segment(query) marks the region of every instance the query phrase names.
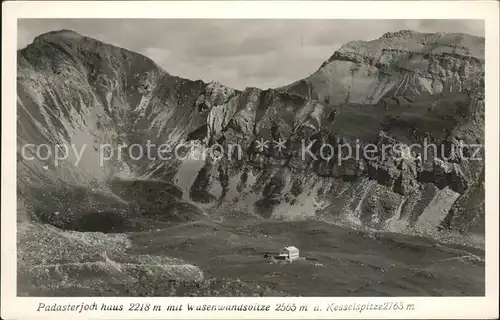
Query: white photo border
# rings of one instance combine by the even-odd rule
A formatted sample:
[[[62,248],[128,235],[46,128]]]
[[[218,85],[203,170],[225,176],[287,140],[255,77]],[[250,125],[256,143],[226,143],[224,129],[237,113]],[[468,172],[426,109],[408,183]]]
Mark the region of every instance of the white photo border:
[[[236,1],[53,1],[13,1],[2,3],[2,127],[1,252],[1,316],[6,319],[57,318],[149,319],[162,318],[195,319],[231,319],[236,318],[259,319],[283,319],[310,318],[327,319],[342,318],[399,319],[403,318],[422,319],[453,319],[498,318],[499,248],[499,212],[498,205],[499,183],[499,132],[499,5],[497,1]],[[178,297],[152,298],[99,298],[49,298],[17,297],[16,246],[16,142],[12,137],[16,137],[16,77],[17,21],[21,18],[202,18],[319,19],[481,19],[485,21],[486,63],[486,164],[486,266],[485,297],[393,297],[389,298],[371,297],[356,298],[340,297],[315,297],[285,298],[263,297],[254,298]],[[171,312],[128,312],[126,307],[123,312],[36,312],[39,302],[64,304],[99,303],[130,305],[129,303],[171,304],[248,303],[270,304],[272,312],[249,311],[197,312],[193,311]],[[388,301],[414,305],[416,310],[376,311],[353,311],[337,312],[325,311],[327,305],[333,303],[344,304],[383,303]],[[275,305],[280,303],[292,303],[309,306],[309,312],[275,312]],[[324,306],[322,311],[312,311],[317,304]]]

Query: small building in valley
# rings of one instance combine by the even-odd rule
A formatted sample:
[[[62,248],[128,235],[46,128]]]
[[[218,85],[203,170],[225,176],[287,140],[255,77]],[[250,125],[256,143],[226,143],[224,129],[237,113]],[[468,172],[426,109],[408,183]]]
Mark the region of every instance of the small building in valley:
[[[292,261],[298,259],[299,257],[299,249],[293,246],[288,246],[284,248],[281,251],[279,256],[283,259]]]

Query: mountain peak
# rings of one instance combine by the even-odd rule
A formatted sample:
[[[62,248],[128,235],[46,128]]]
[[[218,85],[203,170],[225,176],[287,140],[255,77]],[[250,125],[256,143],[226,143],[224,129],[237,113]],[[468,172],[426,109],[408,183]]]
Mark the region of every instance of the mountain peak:
[[[467,56],[471,56],[478,59],[484,59],[484,38],[462,33],[426,33],[410,30],[401,30],[394,32],[388,32],[376,39],[368,41],[351,41],[342,46],[338,51],[340,53],[354,53],[372,56],[377,56],[381,55],[383,51],[392,50],[401,50],[409,52],[422,53],[452,53]]]
[[[67,29],[60,29],[62,30],[51,31],[40,35],[35,38],[33,42],[48,41],[56,39],[81,39],[85,37],[75,31]]]

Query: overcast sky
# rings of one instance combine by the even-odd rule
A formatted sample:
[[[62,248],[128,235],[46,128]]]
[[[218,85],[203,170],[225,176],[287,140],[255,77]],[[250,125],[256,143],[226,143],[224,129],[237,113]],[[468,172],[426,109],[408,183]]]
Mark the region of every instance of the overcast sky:
[[[68,29],[145,55],[151,58],[171,74],[195,80],[200,79],[207,81],[216,80],[226,85],[239,89],[250,86],[269,88],[285,85],[305,77],[313,72],[343,44],[353,40],[370,40],[380,37],[384,32],[408,29],[424,32],[460,32],[484,37],[484,21],[472,20],[228,20],[116,19],[23,19],[18,22],[18,48],[26,47],[37,35],[50,31]]]

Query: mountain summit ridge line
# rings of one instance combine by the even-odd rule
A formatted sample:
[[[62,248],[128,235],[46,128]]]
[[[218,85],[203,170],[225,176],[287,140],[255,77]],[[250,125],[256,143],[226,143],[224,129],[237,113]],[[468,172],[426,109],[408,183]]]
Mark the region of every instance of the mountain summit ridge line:
[[[449,150],[460,141],[475,143],[484,141],[484,104],[482,90],[484,79],[484,59],[474,58],[484,52],[484,38],[460,34],[426,34],[405,30],[385,34],[375,40],[350,42],[340,48],[310,76],[284,87],[264,90],[256,88],[236,90],[215,82],[194,81],[171,75],[146,56],[81,35],[73,31],[61,30],[40,35],[27,47],[18,51],[18,150],[28,143],[73,144],[89,146],[78,168],[68,164],[55,167],[48,161],[18,161],[20,180],[30,179],[31,183],[20,183],[19,188],[22,194],[31,194],[32,189],[53,188],[56,183],[106,186],[110,179],[125,172],[133,176],[160,179],[180,179],[185,200],[212,206],[229,205],[230,197],[252,198],[250,206],[246,200],[236,206],[268,218],[297,218],[313,215],[328,220],[353,213],[361,222],[375,228],[388,228],[390,216],[401,209],[403,218],[411,226],[441,198],[460,198],[461,207],[469,205],[470,192],[481,192],[483,164],[457,161],[433,162],[432,158],[418,170],[415,161],[400,165],[392,161],[359,159],[337,166],[321,161],[299,161],[297,154],[300,140],[331,142],[360,140],[364,143],[385,143],[391,139],[407,144],[429,137]],[[190,177],[174,174],[182,171],[186,163],[124,159],[109,161],[104,167],[96,166],[100,144],[143,143],[147,140],[156,143],[196,140],[206,144],[239,142],[246,152],[246,157],[240,163],[214,162],[210,159]],[[459,211],[453,201],[447,200],[439,207],[449,219],[438,218],[432,228],[443,222],[449,228],[466,225],[480,223],[484,209],[465,221],[455,218]],[[279,137],[289,142],[287,153],[282,155],[255,150],[255,143],[260,139],[272,140]],[[320,209],[301,209],[296,204],[300,196],[309,199],[303,203],[316,203],[320,197],[330,205]],[[305,194],[304,185],[313,184],[323,185],[312,198]],[[253,187],[247,186],[249,171],[258,178]],[[346,199],[336,199],[333,195],[347,187]],[[377,182],[365,189],[366,179]],[[371,220],[377,214],[385,218]],[[39,206],[37,201],[29,206]]]

